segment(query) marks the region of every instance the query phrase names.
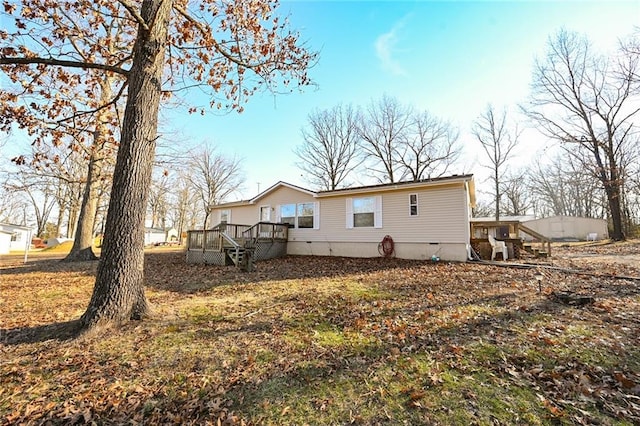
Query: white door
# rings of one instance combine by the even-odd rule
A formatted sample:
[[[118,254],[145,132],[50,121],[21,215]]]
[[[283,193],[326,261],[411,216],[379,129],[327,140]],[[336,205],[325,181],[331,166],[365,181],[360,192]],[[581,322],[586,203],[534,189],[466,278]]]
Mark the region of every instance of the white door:
[[[271,213],[271,209],[270,206],[261,206],[260,209],[260,221],[263,222],[270,222]]]

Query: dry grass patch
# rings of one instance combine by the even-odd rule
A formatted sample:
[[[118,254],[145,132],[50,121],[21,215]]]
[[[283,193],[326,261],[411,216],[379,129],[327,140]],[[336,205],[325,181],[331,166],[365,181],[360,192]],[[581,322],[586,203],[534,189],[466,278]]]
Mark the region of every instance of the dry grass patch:
[[[184,264],[182,252],[164,252],[147,254],[147,288],[156,316],[101,336],[71,340],[55,339],[56,325],[68,323],[81,315],[91,295],[96,263],[64,264],[52,260],[1,268],[0,295],[0,423],[21,423],[178,424],[398,424],[567,424],[582,423],[631,424],[640,422],[639,282],[546,271],[545,292],[539,293],[531,271],[470,264],[430,263],[387,259],[287,258],[258,263],[256,272],[242,273],[233,268]],[[550,300],[547,293],[558,289],[593,293],[596,302],[586,306],[570,306]]]

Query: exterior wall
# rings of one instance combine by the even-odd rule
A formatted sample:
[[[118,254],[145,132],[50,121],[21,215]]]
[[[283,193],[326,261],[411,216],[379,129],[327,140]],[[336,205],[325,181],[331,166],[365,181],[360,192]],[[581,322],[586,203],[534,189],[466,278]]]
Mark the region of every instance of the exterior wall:
[[[441,186],[418,190],[412,189],[371,193],[371,195],[382,195],[382,228],[347,228],[346,224],[347,198],[356,198],[370,194],[356,195],[349,194],[320,198],[320,229],[289,229],[288,254],[306,254],[354,257],[379,257],[378,245],[387,234],[394,240],[395,255],[400,258],[415,259],[430,259],[434,254],[444,260],[463,261],[467,259],[469,236],[469,219],[468,196],[462,183],[454,185]],[[410,216],[409,194],[418,194],[418,216]]]
[[[11,240],[11,234],[5,231],[0,231],[0,254],[7,254],[10,252]]]
[[[0,226],[0,230],[10,233],[16,237],[10,237],[10,251],[25,251],[25,248],[30,247],[31,242],[28,241],[32,233],[31,229],[25,227],[14,225],[1,223]]]
[[[380,257],[381,255],[378,250],[378,246],[379,242],[365,242],[357,243],[309,241],[310,242],[298,242],[289,241],[287,245],[287,254],[294,255],[336,256],[351,257]],[[417,243],[405,243],[394,241],[395,257],[406,259],[429,260],[434,255],[443,260],[465,262],[468,258],[467,243],[445,243],[441,244]]]
[[[260,221],[260,207],[269,206],[271,213],[270,221],[275,223],[278,212],[277,207],[282,204],[313,202],[318,200],[311,195],[307,193],[283,186],[261,198],[254,204],[242,206],[213,208],[211,213],[212,227],[220,223],[220,211],[227,209],[231,211],[231,219],[229,223],[237,224],[252,225]]]
[[[565,216],[551,216],[553,217],[543,218],[525,222],[524,225],[550,238],[558,240],[569,239],[585,240],[588,234],[593,233],[597,233],[597,239],[599,240],[608,238],[608,229],[606,220],[600,219]]]
[[[165,233],[163,232],[158,232],[154,230],[155,231],[145,231],[144,238],[144,243],[145,245],[149,245],[157,243],[161,243],[165,242]]]

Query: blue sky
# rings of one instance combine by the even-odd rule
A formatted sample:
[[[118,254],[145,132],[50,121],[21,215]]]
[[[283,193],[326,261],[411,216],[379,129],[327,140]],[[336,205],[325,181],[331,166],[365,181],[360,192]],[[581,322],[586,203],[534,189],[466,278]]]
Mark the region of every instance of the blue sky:
[[[465,155],[459,169],[450,172],[470,172],[478,175],[478,187],[482,189],[484,171],[480,165],[483,155],[478,144],[469,134],[471,124],[490,102],[497,107],[513,108],[527,97],[534,58],[544,54],[548,37],[563,27],[587,35],[598,49],[615,48],[617,38],[629,35],[640,23],[640,1],[440,1],[338,1],[282,0],[280,14],[288,14],[293,27],[299,30],[311,49],[320,51],[319,63],[310,71],[310,76],[318,85],[301,93],[273,96],[267,94],[257,95],[249,101],[243,113],[190,115],[183,109],[164,110],[161,119],[165,142],[180,149],[203,143],[216,145],[223,154],[242,157],[247,181],[236,197],[249,198],[280,180],[309,187],[295,164],[294,147],[302,143],[301,130],[312,110],[330,108],[340,103],[363,107],[386,94],[452,122],[459,127]],[[527,131],[521,149],[524,164],[546,141],[534,131]]]
[[[598,49],[614,48],[617,38],[630,34],[640,23],[640,1],[584,1],[534,2],[514,1],[436,2],[432,1],[394,2],[376,1],[283,1],[281,8],[311,47],[320,51],[319,63],[309,72],[318,89],[276,97],[262,94],[250,100],[243,114],[193,116],[171,115],[171,126],[189,141],[214,143],[223,153],[243,157],[247,179],[243,190],[238,196],[248,198],[269,186],[280,180],[308,187],[295,164],[294,147],[302,142],[300,129],[306,124],[308,114],[316,108],[323,109],[342,103],[364,106],[385,94],[451,121],[460,128],[465,157],[459,171],[483,174],[477,159],[483,160],[480,148],[469,134],[470,125],[489,103],[512,108],[524,101],[528,93],[534,58],[544,54],[548,37],[563,27],[586,34]],[[544,144],[542,136],[529,132],[523,140],[522,152],[529,155]]]

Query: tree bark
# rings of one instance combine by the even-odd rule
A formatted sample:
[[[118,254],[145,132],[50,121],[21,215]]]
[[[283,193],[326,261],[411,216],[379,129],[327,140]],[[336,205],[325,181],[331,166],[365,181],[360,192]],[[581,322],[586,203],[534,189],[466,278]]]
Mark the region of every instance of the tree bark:
[[[144,220],[157,137],[157,126],[168,21],[172,5],[170,0],[146,0],[142,3],[140,16],[146,25],[140,23],[133,53],[133,61],[128,80],[128,96],[124,116],[121,139],[116,162],[102,248],[102,253],[98,267],[95,286],[89,306],[81,318],[82,327],[87,330],[106,325],[123,323],[131,319],[140,319],[148,314],[149,307],[144,291]]]

